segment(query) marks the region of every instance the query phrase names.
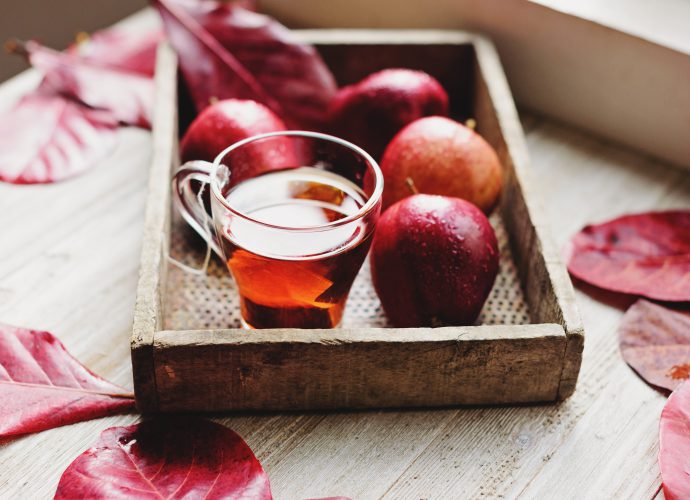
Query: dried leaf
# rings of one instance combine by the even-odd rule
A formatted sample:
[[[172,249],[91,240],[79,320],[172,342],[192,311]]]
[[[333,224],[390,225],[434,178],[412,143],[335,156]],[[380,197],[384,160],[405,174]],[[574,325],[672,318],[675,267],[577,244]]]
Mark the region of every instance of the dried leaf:
[[[690,366],[690,313],[675,311],[645,300],[638,300],[625,314],[619,329],[620,349],[625,361],[650,384],[671,391],[689,376]]]
[[[11,110],[0,117],[0,181],[22,184],[54,182],[68,178],[86,170],[108,155],[115,144],[117,122],[109,112],[92,109],[65,97],[37,92],[26,96]]]
[[[251,450],[238,434],[223,426],[204,419],[180,418],[153,419],[130,427],[114,427],[104,431],[95,445],[74,460],[61,476],[55,499],[85,498],[96,499],[164,498],[168,499],[189,498],[218,499],[222,498],[271,499],[268,477]]]
[[[231,2],[223,3],[215,1],[200,2],[192,0],[153,0],[164,22],[169,38],[179,55],[181,69],[199,112],[213,99],[236,98],[256,100],[266,105],[293,127],[317,128],[324,120],[326,109],[337,89],[334,78],[314,48],[298,41],[289,30],[269,17],[251,11]]]
[[[624,216],[602,224],[588,226],[572,238],[566,252],[569,272],[574,276],[597,287],[612,291],[642,296],[663,301],[690,301],[690,211],[667,211]]]
[[[154,84],[152,79],[147,76],[98,64],[67,53],[54,51],[35,42],[28,42],[24,46],[32,66],[46,72],[41,87],[43,92],[52,92],[73,98],[91,107],[110,111],[119,122],[124,124],[150,128],[151,124],[154,95]]]
[[[68,353],[58,339],[48,332],[37,331],[0,324],[0,422],[0,437],[4,437],[34,432],[117,413],[134,408],[134,398],[121,388],[97,376],[84,367]]]
[[[141,31],[124,30],[120,28],[109,28],[86,36],[68,48],[66,52],[74,56],[78,56],[83,61],[98,66],[138,74],[149,77],[153,77],[155,71],[156,53],[157,47],[163,38],[163,29],[157,29]]]
[[[258,100],[274,110],[279,107],[278,103],[265,93],[254,78],[239,62],[236,58],[222,47],[218,41],[214,38],[185,11],[175,5],[153,0],[153,5],[157,7],[163,21],[169,38],[178,53],[182,73],[187,83],[199,113],[213,101],[227,97]]]
[[[682,500],[690,498],[690,382],[686,382],[676,388],[669,398],[662,412],[660,424],[659,439],[659,461],[664,493],[666,500]]]

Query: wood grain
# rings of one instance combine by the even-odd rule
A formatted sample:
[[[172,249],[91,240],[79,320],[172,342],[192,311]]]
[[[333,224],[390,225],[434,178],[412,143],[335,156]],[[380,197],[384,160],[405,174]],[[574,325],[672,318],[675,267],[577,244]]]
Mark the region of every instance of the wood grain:
[[[139,278],[132,330],[131,346],[134,386],[138,409],[143,412],[153,411],[158,407],[153,352],[154,334],[162,328],[162,299],[168,265],[164,249],[169,247],[170,209],[170,182],[171,170],[178,164],[177,139],[177,107],[169,104],[177,100],[176,56],[168,44],[161,44],[157,51],[156,79],[155,126],[153,132],[153,159],[149,175],[147,203],[143,231],[146,236],[143,240]]]
[[[214,418],[241,433],[265,466],[277,500],[345,495],[364,500],[379,498],[617,498],[636,499],[663,498],[656,459],[658,418],[666,398],[643,383],[619,356],[616,331],[627,301],[579,284],[575,294],[587,331],[581,376],[575,393],[562,404],[434,410],[331,412],[231,415]],[[109,159],[77,179],[49,186],[0,186],[0,321],[52,330],[78,359],[100,375],[131,389],[131,367],[128,343],[137,281],[148,174],[152,147],[149,133],[134,128],[120,131],[120,146]],[[544,210],[558,250],[584,224],[599,222],[625,213],[674,208],[690,208],[690,175],[630,151],[524,112],[522,116],[532,166],[534,186],[542,192]],[[127,415],[74,424],[0,444],[0,498],[48,499],[53,497],[61,472],[109,426],[131,424],[140,417]],[[0,86],[0,110],[6,109],[38,81],[38,74],[29,72]]]
[[[507,173],[500,208],[501,214],[511,236],[511,248],[515,257],[532,318],[535,323],[557,323],[562,325],[566,333],[568,345],[565,353],[558,398],[564,399],[570,396],[575,389],[581,363],[584,340],[584,328],[575,302],[573,286],[551,238],[539,191],[535,186],[529,166],[529,158],[523,134],[506,80],[494,47],[485,39],[480,37],[475,40],[479,70],[475,72],[475,113],[480,132],[494,145]]]
[[[346,408],[442,406],[451,401],[455,404],[499,404],[555,400],[558,391],[565,339],[562,326],[545,324],[518,326],[410,329],[270,330],[255,331],[250,335],[241,330],[199,331],[163,331],[156,334],[154,352],[159,407],[161,411],[192,410],[212,411],[232,409],[255,410],[330,409]]]
[[[306,333],[298,329],[280,331],[280,343],[271,342],[271,332],[252,332],[252,342],[243,341],[244,331],[164,332],[159,320],[164,298],[165,260],[162,255],[169,236],[169,165],[176,160],[164,151],[176,152],[177,141],[170,124],[177,104],[174,85],[176,69],[174,53],[165,45],[161,46],[157,78],[161,85],[154,123],[155,153],[150,185],[156,187],[149,194],[139,291],[132,344],[134,378],[138,407],[144,411],[300,410],[311,409],[441,406],[468,404],[496,404],[551,401],[568,397],[574,390],[581,361],[583,334],[569,279],[548,236],[540,206],[529,197],[535,195],[530,186],[528,158],[522,131],[495,49],[487,39],[469,33],[448,31],[387,31],[347,30],[315,31],[296,31],[299,38],[314,43],[341,85],[351,83],[375,71],[390,67],[407,67],[425,71],[435,76],[449,92],[454,115],[461,118],[476,117],[481,134],[496,148],[505,170],[505,185],[500,210],[510,240],[535,328],[524,329],[518,326],[449,329],[437,332],[427,329],[390,329],[383,334],[373,330]],[[526,329],[533,337],[527,342],[521,337]],[[554,330],[560,327],[560,339]]]

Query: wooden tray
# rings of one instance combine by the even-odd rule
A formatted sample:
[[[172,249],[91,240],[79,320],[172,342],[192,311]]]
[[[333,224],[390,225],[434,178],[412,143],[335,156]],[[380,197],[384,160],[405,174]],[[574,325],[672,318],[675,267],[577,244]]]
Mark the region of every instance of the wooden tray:
[[[154,157],[151,171],[140,272],[131,344],[135,393],[140,411],[300,410],[324,408],[377,408],[546,402],[564,399],[573,392],[580,367],[584,333],[574,299],[572,285],[544,226],[545,216],[530,187],[528,159],[522,131],[494,45],[480,36],[460,31],[406,31],[306,30],[296,32],[318,48],[340,84],[355,82],[373,71],[388,67],[418,68],[436,76],[450,94],[452,113],[457,119],[475,118],[478,131],[495,147],[505,168],[505,184],[499,209],[492,217],[501,248],[501,273],[476,327],[389,329],[371,285],[367,266],[363,268],[353,288],[342,328],[331,330],[288,329],[247,331],[237,328],[237,297],[224,265],[214,260],[205,278],[187,274],[168,263],[168,254],[186,262],[202,260],[203,251],[193,245],[171,209],[170,178],[178,163],[177,61],[174,52],[165,43],[159,48],[156,77],[157,91],[154,125]]]

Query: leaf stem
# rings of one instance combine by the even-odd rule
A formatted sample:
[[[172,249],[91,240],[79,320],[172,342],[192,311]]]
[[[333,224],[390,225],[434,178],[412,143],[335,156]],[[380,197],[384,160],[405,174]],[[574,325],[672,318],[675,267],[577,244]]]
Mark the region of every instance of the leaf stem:
[[[12,38],[5,41],[3,45],[4,51],[8,54],[14,54],[26,57],[29,53],[26,47],[26,43],[16,38]]]

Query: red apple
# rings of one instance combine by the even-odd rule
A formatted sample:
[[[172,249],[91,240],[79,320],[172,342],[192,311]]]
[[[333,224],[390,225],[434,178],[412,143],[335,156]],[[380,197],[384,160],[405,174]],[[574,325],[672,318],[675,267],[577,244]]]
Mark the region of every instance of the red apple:
[[[420,119],[408,125],[396,135],[386,149],[381,162],[381,169],[384,175],[385,185],[383,197],[383,208],[387,207],[413,193],[410,189],[410,178],[419,193],[435,194],[461,198],[471,202],[488,214],[497,203],[502,183],[502,168],[495,150],[478,134],[473,130],[448,118],[435,116]]]
[[[211,162],[224,150],[234,143],[255,135],[286,130],[283,121],[267,107],[257,102],[250,100],[227,99],[218,102],[204,109],[191,124],[181,141],[180,152],[182,161],[201,160]],[[276,138],[246,146],[241,153],[232,155],[224,161],[230,169],[233,185],[249,177],[272,170],[299,166],[291,140],[286,138]]]
[[[448,95],[438,81],[424,72],[407,69],[387,69],[372,74],[358,83],[344,87],[338,93],[330,105],[328,115],[329,130],[334,134],[348,140],[361,147],[376,159],[380,158],[386,146],[396,133],[407,124],[424,116],[448,114]]]
[[[495,234],[486,216],[474,205],[461,199],[434,195],[414,195],[394,204],[383,214],[378,222],[371,250],[370,259],[373,284],[388,318],[395,327],[436,326],[440,324],[455,325],[469,325],[475,322],[492,287],[498,270],[499,254]]]

